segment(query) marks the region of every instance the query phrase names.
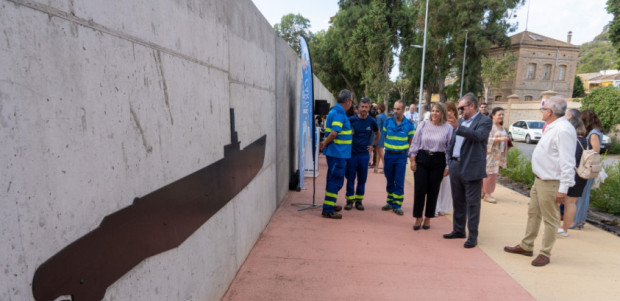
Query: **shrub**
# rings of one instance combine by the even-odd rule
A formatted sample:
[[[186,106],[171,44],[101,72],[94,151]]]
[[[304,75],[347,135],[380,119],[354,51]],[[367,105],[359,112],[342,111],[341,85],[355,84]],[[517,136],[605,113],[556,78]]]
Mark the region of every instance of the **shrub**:
[[[620,93],[620,89],[612,86],[593,89],[591,93],[584,98],[580,110],[591,109],[596,113],[601,121],[603,126],[606,130],[610,129],[613,125],[620,123],[620,114],[616,113],[620,111]]]
[[[607,151],[607,154],[620,154],[620,141],[614,138],[612,138],[612,143],[610,147]]]
[[[508,177],[513,181],[522,183],[526,184],[528,188],[531,188],[534,182],[535,176],[532,171],[531,161],[525,157],[522,153],[517,147],[512,147],[509,151],[507,155],[507,169],[500,169],[500,174]]]
[[[614,165],[605,167],[605,170],[608,175],[607,179],[596,189],[592,189],[590,202],[591,206],[598,210],[612,214],[620,214],[620,194],[618,193],[620,190],[620,160]]]

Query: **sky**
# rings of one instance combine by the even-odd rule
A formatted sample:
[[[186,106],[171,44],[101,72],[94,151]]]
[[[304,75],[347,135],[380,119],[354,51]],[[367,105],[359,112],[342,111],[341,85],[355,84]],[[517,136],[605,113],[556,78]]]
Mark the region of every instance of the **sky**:
[[[518,30],[514,33],[525,31],[528,7],[529,5],[529,20],[527,24],[527,30],[533,32],[559,40],[566,41],[568,30],[573,31],[572,44],[579,45],[592,40],[601,32],[603,28],[613,17],[606,12],[606,0],[527,0],[525,4],[514,12],[515,17],[510,22],[514,24],[518,22]],[[329,28],[329,20],[338,10],[338,0],[252,0],[268,21],[273,25],[280,22],[281,17],[289,13],[300,14],[311,21],[311,31],[315,32]],[[432,20],[429,20],[429,26],[432,26]]]

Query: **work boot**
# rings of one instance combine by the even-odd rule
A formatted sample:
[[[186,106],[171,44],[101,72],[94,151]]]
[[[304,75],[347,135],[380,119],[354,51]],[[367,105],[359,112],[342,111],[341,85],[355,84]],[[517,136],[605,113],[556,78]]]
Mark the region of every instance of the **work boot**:
[[[363,211],[365,209],[361,201],[359,201],[355,203],[355,208],[358,210]]]
[[[396,208],[392,210],[397,214],[402,216],[404,213],[401,208]]]
[[[388,204],[387,204],[381,208],[384,212],[385,211],[392,210],[393,209],[392,205]]]
[[[337,212],[341,211],[342,210],[342,206],[337,205],[334,207],[334,211]]]
[[[347,201],[347,202],[344,208],[346,210],[351,210],[353,205],[353,202],[351,201]]]
[[[342,215],[337,213],[331,212],[328,213],[324,212],[322,213],[322,217],[326,218],[337,219],[341,219],[342,217]]]

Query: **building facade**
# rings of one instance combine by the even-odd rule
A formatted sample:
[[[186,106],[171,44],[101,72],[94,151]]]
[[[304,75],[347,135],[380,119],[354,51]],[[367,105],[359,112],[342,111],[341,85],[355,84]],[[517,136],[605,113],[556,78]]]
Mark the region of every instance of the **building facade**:
[[[508,96],[516,94],[520,101],[537,101],[542,99],[542,93],[549,90],[554,91],[559,95],[570,98],[572,94],[580,47],[570,44],[571,33],[569,32],[566,42],[561,41],[528,31],[525,31],[511,36],[511,45],[509,49],[493,46],[489,52],[489,56],[501,59],[511,52],[517,59],[512,65],[514,71],[511,77],[501,81],[501,87],[489,89],[487,102],[499,102],[508,101]]]

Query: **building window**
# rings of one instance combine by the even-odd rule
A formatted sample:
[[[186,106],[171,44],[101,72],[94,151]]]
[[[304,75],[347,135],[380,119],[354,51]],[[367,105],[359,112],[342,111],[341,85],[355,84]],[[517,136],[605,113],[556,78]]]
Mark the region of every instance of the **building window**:
[[[527,101],[532,101],[533,99],[534,98],[530,95],[526,95],[528,96],[525,96],[524,100]]]
[[[501,102],[502,100],[502,96],[501,95],[497,95],[496,97],[495,95],[495,102]]]
[[[560,67],[559,65],[558,80],[562,81],[565,80],[565,75],[566,67],[565,65],[561,65]]]
[[[536,64],[528,64],[527,75],[527,79],[529,80],[533,80],[535,77],[536,68]]]
[[[546,64],[545,66],[544,64],[544,69],[543,80],[550,80],[551,76],[551,66],[550,64]]]

